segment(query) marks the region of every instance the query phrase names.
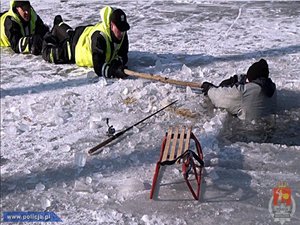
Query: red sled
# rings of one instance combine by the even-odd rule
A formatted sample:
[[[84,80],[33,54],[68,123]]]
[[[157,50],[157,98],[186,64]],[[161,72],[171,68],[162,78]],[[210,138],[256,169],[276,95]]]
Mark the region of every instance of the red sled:
[[[202,149],[200,143],[192,132],[192,127],[187,128],[183,127],[182,128],[174,127],[170,127],[163,140],[160,153],[160,157],[156,165],[155,171],[153,179],[152,186],[150,194],[150,199],[152,199],[155,191],[160,169],[161,166],[172,165],[176,163],[178,164],[182,164],[182,173],[185,181],[195,200],[199,200],[200,193],[201,189],[201,182],[203,171],[204,165]],[[196,182],[196,188],[192,188],[190,176],[188,176],[193,174],[195,178]],[[190,140],[194,140],[196,151],[190,150]]]

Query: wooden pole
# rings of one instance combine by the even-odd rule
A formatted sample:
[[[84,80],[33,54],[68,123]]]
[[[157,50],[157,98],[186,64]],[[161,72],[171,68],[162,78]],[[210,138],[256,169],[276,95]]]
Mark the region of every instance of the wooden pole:
[[[201,83],[192,82],[176,80],[165,77],[164,77],[157,75],[142,73],[137,72],[126,69],[124,71],[126,75],[152,80],[155,80],[160,82],[165,83],[173,84],[181,86],[188,86],[192,88],[201,88]]]

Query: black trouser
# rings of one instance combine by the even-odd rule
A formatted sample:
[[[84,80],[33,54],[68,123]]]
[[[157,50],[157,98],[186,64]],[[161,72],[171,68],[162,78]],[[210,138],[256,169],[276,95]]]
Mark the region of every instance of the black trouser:
[[[44,38],[43,44],[42,55],[43,59],[51,63],[59,64],[74,63],[74,57],[72,56],[71,49],[71,45],[72,37],[74,32],[72,28],[68,25],[64,23],[60,23],[62,24],[56,25],[54,26],[51,32],[47,33]]]

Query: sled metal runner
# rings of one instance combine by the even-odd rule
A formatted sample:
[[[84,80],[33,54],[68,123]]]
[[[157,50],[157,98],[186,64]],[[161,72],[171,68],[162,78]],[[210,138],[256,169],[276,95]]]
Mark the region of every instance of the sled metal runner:
[[[155,171],[153,179],[152,186],[150,194],[150,199],[153,199],[154,193],[156,189],[157,181],[159,174],[161,165],[162,166],[177,164],[182,164],[182,173],[185,181],[187,185],[195,200],[199,200],[201,188],[201,184],[203,168],[204,166],[202,149],[200,143],[192,132],[192,128],[190,127],[186,129],[185,127],[180,128],[176,127],[170,127],[163,140],[160,152],[160,157],[156,165]],[[196,189],[191,183],[191,179],[188,177],[193,173],[195,178],[196,184]],[[196,152],[191,150],[190,149],[190,140],[194,140],[196,148]]]

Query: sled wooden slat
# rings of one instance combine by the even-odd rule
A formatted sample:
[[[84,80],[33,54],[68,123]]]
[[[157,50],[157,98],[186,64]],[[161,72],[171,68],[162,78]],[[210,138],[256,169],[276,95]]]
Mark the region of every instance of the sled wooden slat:
[[[172,134],[172,130],[171,126],[168,130],[167,137],[167,141],[165,147],[165,148],[163,156],[162,161],[168,160],[169,152],[170,145],[171,143]]]
[[[185,133],[186,128],[184,127],[183,126],[180,134],[179,146],[178,147],[177,155],[181,155],[183,151],[182,151],[184,143],[184,139]]]
[[[177,127],[176,126],[175,131],[173,137],[173,139],[171,151],[169,158],[169,160],[174,160],[177,154],[175,156],[175,151],[177,143],[178,136],[178,132],[179,128]]]
[[[189,149],[191,134],[191,127],[189,127],[187,132],[186,135],[185,142],[186,140],[184,150],[185,151]]]

